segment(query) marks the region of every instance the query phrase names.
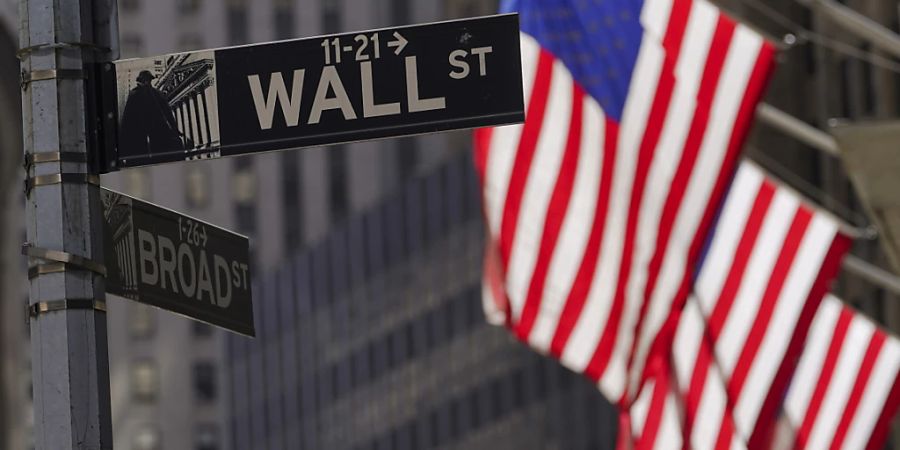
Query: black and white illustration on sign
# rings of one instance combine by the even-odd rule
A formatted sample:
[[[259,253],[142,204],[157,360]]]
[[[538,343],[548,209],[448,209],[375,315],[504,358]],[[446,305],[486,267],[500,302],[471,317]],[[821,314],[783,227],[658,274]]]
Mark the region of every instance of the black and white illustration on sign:
[[[116,63],[119,122],[118,150],[121,158],[178,152],[181,159],[198,159],[219,156],[220,136],[214,51],[204,51],[151,58],[127,60]]]
[[[249,243],[247,238],[167,209],[138,200],[103,188],[101,195],[104,217],[104,255],[107,268],[107,293],[164,309],[250,336],[255,335],[250,282]]]
[[[298,148],[521,122],[524,118],[518,15],[511,14],[202,51],[114,62],[115,70],[104,74],[103,104],[118,111],[105,111],[108,130],[117,130],[105,148],[103,171],[168,162]]]

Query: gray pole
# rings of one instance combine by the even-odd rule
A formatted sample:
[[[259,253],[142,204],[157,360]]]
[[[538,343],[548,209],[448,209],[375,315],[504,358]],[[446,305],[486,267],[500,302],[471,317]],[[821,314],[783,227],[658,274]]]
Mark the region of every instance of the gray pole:
[[[40,450],[112,449],[105,297],[102,258],[101,209],[97,176],[89,174],[87,156],[95,128],[87,123],[85,63],[113,56],[109,51],[98,51],[94,44],[110,48],[115,27],[113,0],[20,0],[20,35],[23,78],[23,135],[27,168],[26,212],[30,286],[30,314],[35,445]]]

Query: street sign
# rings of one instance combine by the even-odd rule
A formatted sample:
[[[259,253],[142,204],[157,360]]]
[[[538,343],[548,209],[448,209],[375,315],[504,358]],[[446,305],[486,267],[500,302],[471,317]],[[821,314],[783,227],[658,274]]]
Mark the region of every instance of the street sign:
[[[108,293],[158,307],[249,336],[255,335],[251,298],[248,238],[161,207],[103,188],[101,195],[104,217],[104,248],[107,271],[106,286]]]
[[[118,61],[103,70],[104,133],[106,140],[103,171],[168,162],[234,155],[521,122],[524,118],[518,15],[510,14],[428,24]]]

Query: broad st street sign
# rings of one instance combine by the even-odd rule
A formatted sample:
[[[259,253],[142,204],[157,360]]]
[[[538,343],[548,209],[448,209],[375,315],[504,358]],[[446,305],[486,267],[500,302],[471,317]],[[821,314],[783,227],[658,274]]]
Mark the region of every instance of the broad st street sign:
[[[521,122],[524,118],[518,15],[513,14],[403,27],[118,61],[102,71],[105,147],[103,171],[166,162],[217,157]]]
[[[249,260],[249,242],[247,238],[158,206],[103,188],[101,192],[104,216],[104,247],[107,270],[106,288],[108,293],[164,309],[250,336],[255,335],[251,298]]]

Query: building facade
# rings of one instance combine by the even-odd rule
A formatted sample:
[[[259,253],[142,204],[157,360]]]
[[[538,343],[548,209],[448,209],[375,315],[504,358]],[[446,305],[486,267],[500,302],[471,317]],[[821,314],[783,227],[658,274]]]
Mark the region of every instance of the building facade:
[[[378,205],[353,216],[312,247],[297,254],[258,282],[257,325],[260,334],[255,341],[236,336],[228,337],[232,404],[229,426],[235,449],[396,449],[449,448],[482,449],[544,448],[605,448],[615,441],[617,414],[590,382],[514,341],[504,329],[488,325],[483,318],[480,277],[483,240],[480,199],[472,163],[467,151],[422,177],[415,178]]]
[[[281,267],[289,254],[325,238],[336,224],[379,203],[384,196],[399,189],[404,179],[426,171],[452,156],[468,149],[457,144],[468,141],[466,133],[459,133],[360,143],[217,160],[171,164],[126,170],[102,177],[106,186],[251,236],[254,279]],[[171,314],[120,299],[111,299],[108,306],[114,432],[116,448],[140,450],[177,449],[217,450],[231,448],[228,358],[225,333]],[[254,43],[442,19],[458,12],[440,0],[415,1],[287,0],[120,0],[118,6],[122,58],[162,55],[173,52]],[[204,94],[204,63],[168,64],[162,60],[154,85],[180,104],[176,111],[180,130],[198,145],[213,144],[219,132],[202,120],[209,96]],[[186,67],[177,74],[163,69],[172,66]],[[469,2],[491,12],[495,6]]]
[[[250,235],[253,243],[259,337],[255,340],[234,337],[169,313],[110,298],[108,315],[115,449],[168,449],[419,448],[605,448],[614,440],[614,416],[592,386],[483,323],[478,299],[482,232],[470,164],[463,155],[470,151],[466,132],[127,170],[102,177],[107,186]],[[492,13],[497,2],[468,0],[118,0],[122,57],[134,57]],[[823,129],[834,116],[855,120],[897,118],[898,73],[837,48],[802,41],[783,52],[767,101]],[[15,214],[5,214],[1,249],[4,298],[0,329],[0,448],[28,448],[29,422],[26,326],[21,314],[23,269],[17,249],[24,237]],[[860,211],[840,162],[758,124],[747,154],[797,177],[791,183],[836,212],[854,218]],[[721,0],[722,5],[772,36],[799,35],[799,26],[840,41],[866,55],[884,56],[796,2]],[[16,0],[0,0],[0,170],[11,168],[5,156],[21,154],[16,128],[19,115],[16,96]],[[843,297],[895,331],[900,329],[900,312],[896,296],[845,273],[836,288]],[[185,94],[179,124],[197,142],[213,142],[215,133],[196,118],[203,99]],[[897,3],[885,0],[848,0],[845,4],[898,31]],[[884,262],[875,242],[857,244],[856,252],[868,260]],[[23,204],[17,188],[3,194],[3,204]]]

